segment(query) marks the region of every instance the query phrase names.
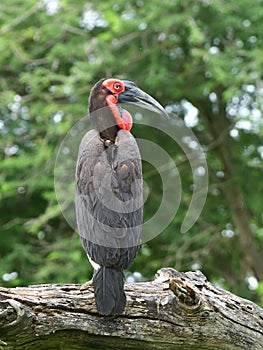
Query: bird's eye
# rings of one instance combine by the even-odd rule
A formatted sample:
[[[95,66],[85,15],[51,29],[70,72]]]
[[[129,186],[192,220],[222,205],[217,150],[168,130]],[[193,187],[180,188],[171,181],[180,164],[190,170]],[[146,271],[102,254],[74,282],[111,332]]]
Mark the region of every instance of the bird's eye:
[[[121,86],[119,83],[116,83],[114,86],[114,87],[116,90],[120,90]]]

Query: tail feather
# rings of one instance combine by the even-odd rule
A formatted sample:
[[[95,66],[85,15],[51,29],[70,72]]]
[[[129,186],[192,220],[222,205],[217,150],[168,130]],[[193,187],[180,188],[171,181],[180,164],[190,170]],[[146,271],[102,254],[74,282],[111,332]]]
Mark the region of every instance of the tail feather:
[[[98,311],[101,315],[109,316],[110,315],[116,315],[122,313],[125,307],[126,301],[126,297],[124,291],[124,276],[122,271],[117,271],[112,269],[108,267],[100,267],[95,273],[93,278],[95,298]]]

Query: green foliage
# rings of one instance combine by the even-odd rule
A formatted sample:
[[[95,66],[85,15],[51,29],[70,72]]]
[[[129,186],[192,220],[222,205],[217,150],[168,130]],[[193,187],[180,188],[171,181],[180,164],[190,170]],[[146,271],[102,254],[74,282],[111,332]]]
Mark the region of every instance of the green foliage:
[[[91,269],[82,250],[78,235],[68,226],[60,212],[54,191],[53,172],[59,143],[72,125],[86,115],[88,95],[93,84],[102,77],[116,76],[133,80],[142,88],[176,111],[184,119],[188,113],[182,101],[187,101],[198,109],[198,122],[193,129],[207,153],[210,178],[209,194],[203,213],[193,228],[185,234],[180,234],[180,228],[191,198],[192,175],[181,151],[160,135],[151,135],[155,142],[166,148],[173,156],[183,180],[183,198],[177,215],[162,235],[143,246],[130,271],[140,271],[144,278],[151,278],[158,268],[168,265],[183,270],[201,268],[210,279],[245,297],[262,302],[262,282],[256,292],[249,289],[242,268],[243,253],[237,242],[239,236],[233,220],[233,213],[225,192],[224,169],[209,126],[220,129],[222,125],[222,115],[226,113],[229,124],[227,132],[233,157],[233,182],[242,190],[250,214],[253,236],[259,252],[263,249],[262,220],[262,201],[263,185],[261,179],[263,163],[262,80],[262,68],[263,1],[205,1],[152,1],[108,2],[59,0],[33,1],[12,1],[2,0],[0,6],[0,70],[0,121],[1,171],[0,178],[1,198],[0,202],[1,216],[0,275],[3,285],[8,286],[57,282],[83,282],[91,277]],[[161,193],[158,177],[146,163],[143,171],[151,188],[151,200],[146,203],[146,216],[151,216],[159,205]],[[135,125],[134,134],[140,137],[140,131]]]

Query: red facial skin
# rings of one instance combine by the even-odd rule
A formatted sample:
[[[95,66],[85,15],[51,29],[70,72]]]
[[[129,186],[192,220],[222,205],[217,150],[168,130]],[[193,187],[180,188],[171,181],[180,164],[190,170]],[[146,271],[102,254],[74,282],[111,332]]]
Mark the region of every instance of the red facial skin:
[[[132,118],[130,114],[127,110],[123,109],[122,112],[122,117],[120,114],[119,110],[116,105],[118,101],[118,95],[123,92],[125,91],[125,87],[122,81],[121,80],[113,79],[108,79],[103,82],[103,87],[107,88],[112,94],[106,96],[106,100],[107,104],[111,110],[114,117],[118,126],[122,129],[125,130],[130,131],[132,126]]]

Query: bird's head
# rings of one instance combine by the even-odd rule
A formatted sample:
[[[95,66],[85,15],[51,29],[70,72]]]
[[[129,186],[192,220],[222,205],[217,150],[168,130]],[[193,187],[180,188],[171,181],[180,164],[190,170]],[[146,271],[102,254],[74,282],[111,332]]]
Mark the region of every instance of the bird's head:
[[[129,112],[121,108],[120,104],[127,104],[139,106],[139,107],[150,110],[162,115],[168,119],[170,118],[164,108],[152,97],[137,87],[133,81],[123,80],[112,78],[108,79],[102,79],[95,84],[91,91],[89,102],[89,110],[90,114],[100,108],[109,107],[112,114],[119,129],[130,130],[132,126],[132,118]]]

